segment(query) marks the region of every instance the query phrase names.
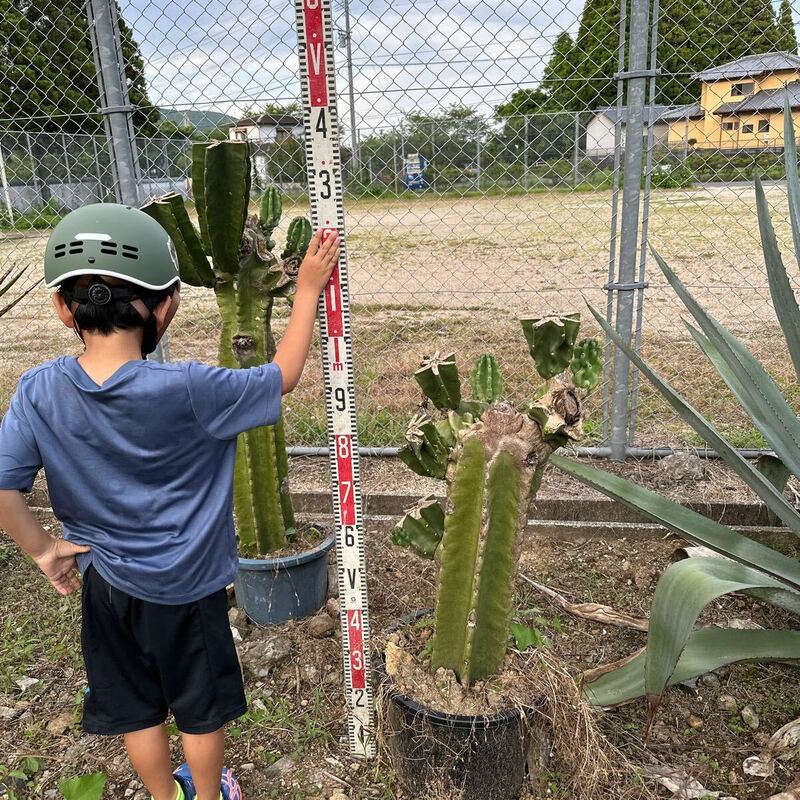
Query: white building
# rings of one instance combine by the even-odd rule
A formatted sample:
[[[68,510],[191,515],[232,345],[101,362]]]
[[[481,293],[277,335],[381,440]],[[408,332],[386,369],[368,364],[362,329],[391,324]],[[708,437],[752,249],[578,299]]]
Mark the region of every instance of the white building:
[[[269,148],[265,147],[261,150],[257,145],[268,145],[278,143],[290,138],[302,141],[304,136],[303,122],[300,117],[288,114],[274,114],[266,113],[257,116],[242,118],[229,125],[229,139],[236,141],[250,141],[254,145],[251,149],[253,167],[259,179],[266,185],[269,178]]]
[[[605,107],[596,110],[586,129],[586,157],[601,157],[614,154],[615,126],[617,119],[617,107]],[[670,106],[656,105],[654,109],[653,140],[656,145],[667,143],[669,124],[664,118],[667,113],[676,111],[675,107]],[[623,108],[622,113],[621,136],[621,146],[625,145],[625,129],[627,118],[627,109]],[[644,120],[646,137],[649,121],[649,106],[645,106],[645,113]]]

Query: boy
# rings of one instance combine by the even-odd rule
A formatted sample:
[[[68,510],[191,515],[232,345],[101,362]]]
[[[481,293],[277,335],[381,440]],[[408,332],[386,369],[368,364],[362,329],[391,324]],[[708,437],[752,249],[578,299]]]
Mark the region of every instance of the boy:
[[[225,587],[233,581],[238,565],[232,514],[232,489],[236,436],[246,429],[278,422],[281,395],[293,390],[299,379],[310,347],[318,298],[332,271],[338,252],[338,237],[314,237],[301,266],[290,320],[272,363],[246,370],[215,369],[196,362],[158,364],[144,359],[165,332],[179,307],[179,272],[174,246],[160,225],[136,208],[100,203],[70,213],[55,227],[45,252],[45,285],[58,288],[52,300],[59,319],[85,342],[79,358],[62,356],[24,373],[0,427],[0,526],[26,551],[62,595],[82,588],[82,646],[88,681],[82,727],[91,734],[123,734],[129,759],[154,800],[241,800],[241,789],[229,769],[223,769],[224,724],[246,712],[242,679],[227,618]],[[44,465],[53,509],[63,526],[63,539],[49,536],[28,509],[20,492],[28,492],[40,467]],[[164,720],[171,710],[182,736],[186,761],[173,775]]]

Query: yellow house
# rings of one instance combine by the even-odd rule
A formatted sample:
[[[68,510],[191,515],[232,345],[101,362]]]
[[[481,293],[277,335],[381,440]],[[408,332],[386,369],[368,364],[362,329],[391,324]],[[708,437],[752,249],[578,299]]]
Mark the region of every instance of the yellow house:
[[[663,118],[669,126],[667,139],[669,146],[726,149],[781,147],[783,143],[783,122],[785,102],[788,96],[796,125],[800,125],[800,56],[786,52],[774,52],[745,56],[723,65],[707,69],[692,76],[701,82],[700,102],[669,111]]]

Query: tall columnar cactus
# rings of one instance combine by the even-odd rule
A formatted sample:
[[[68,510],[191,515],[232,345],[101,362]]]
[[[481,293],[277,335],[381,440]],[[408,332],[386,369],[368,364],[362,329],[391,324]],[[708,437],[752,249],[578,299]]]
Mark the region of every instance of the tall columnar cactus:
[[[519,539],[526,522],[529,500],[537,491],[547,461],[557,448],[581,436],[582,414],[580,396],[570,381],[550,380],[535,400],[519,410],[502,400],[503,380],[494,357],[482,355],[471,372],[472,400],[463,399],[454,356],[436,356],[425,360],[414,376],[428,399],[444,413],[438,422],[425,410],[411,420],[401,458],[415,473],[447,480],[447,514],[433,497],[426,498],[406,515],[393,534],[394,542],[428,558],[436,557],[440,565],[431,656],[431,667],[452,669],[465,685],[491,676],[501,666],[508,644]],[[576,353],[579,315],[559,318],[567,323],[534,325],[539,344],[531,347],[538,373],[552,380],[576,359],[590,373],[594,368],[594,342],[584,342]],[[592,382],[579,371],[584,387]],[[532,325],[526,320],[522,323],[527,335]]]
[[[282,210],[281,193],[273,186],[262,197],[257,217],[249,215],[251,169],[249,143],[222,141],[194,144],[192,171],[193,192],[200,231],[195,230],[180,195],[169,194],[148,202],[142,209],[164,226],[175,244],[183,283],[214,289],[222,321],[218,363],[228,368],[245,368],[269,362],[276,354],[271,322],[275,299],[292,293],[299,266],[313,234],[309,221],[299,217],[290,222],[286,245],[279,259],[273,252],[276,244],[272,236],[280,221]],[[234,502],[242,555],[264,554],[282,546],[295,530],[294,516],[288,485],[288,467],[282,418],[277,425],[248,431],[240,437],[237,448],[234,489]]]

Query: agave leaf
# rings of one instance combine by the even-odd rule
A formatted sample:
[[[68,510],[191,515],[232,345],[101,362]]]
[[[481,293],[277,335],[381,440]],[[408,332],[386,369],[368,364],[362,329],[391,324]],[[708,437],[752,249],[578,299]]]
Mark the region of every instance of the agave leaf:
[[[668,685],[673,685],[729,664],[746,661],[793,660],[800,659],[800,631],[774,630],[749,630],[704,628],[692,632],[674,670],[668,681]],[[646,656],[644,651],[618,669],[607,673],[593,682],[584,686],[584,693],[590,703],[599,706],[616,706],[643,696],[645,692],[645,664]]]
[[[674,273],[654,250],[655,258],[667,279],[688,309],[719,356],[714,364],[729,387],[776,453],[792,471],[796,475],[800,476],[800,422],[765,369],[741,342],[715,320],[701,307]]]
[[[790,471],[780,459],[774,456],[767,454],[763,454],[756,460],[756,468],[775,488],[779,492],[783,493],[786,487],[790,473]],[[777,525],[777,520],[775,513],[770,509],[768,509],[768,518],[771,525]]]
[[[4,282],[13,269],[13,265],[0,279],[0,298],[11,289],[20,279],[29,267],[25,267],[21,270],[7,283],[3,285]]]
[[[798,174],[798,165],[793,116],[787,94],[784,115],[784,157],[788,186],[789,210],[796,258],[800,264],[800,178]]]
[[[11,310],[44,281],[44,278],[42,277],[29,287],[12,301],[0,309],[0,318]]]
[[[670,565],[660,578],[653,598],[647,645],[645,675],[645,689],[652,707],[660,699],[698,617],[704,607],[717,598],[733,592],[759,588],[789,592],[781,583],[759,571],[727,559],[708,557],[686,559]],[[799,600],[798,593],[792,592]]]
[[[800,476],[800,443],[793,438],[797,420],[781,396],[781,402],[784,408],[778,408],[776,402],[766,394],[756,397],[751,393],[747,384],[752,376],[747,366],[732,367],[715,344],[686,321],[687,328],[698,345],[713,365],[750,417],[752,422],[785,465],[795,474]]]
[[[684,538],[703,545],[735,561],[760,570],[796,589],[800,588],[800,565],[798,561],[750,539],[731,529],[627,480],[599,469],[586,466],[568,458],[553,454],[549,462],[587,485],[639,512],[679,534]]]
[[[723,459],[736,473],[762,500],[770,511],[783,521],[794,533],[800,533],[800,516],[795,509],[775,486],[733,447],[727,441],[706,418],[673,389],[670,385],[656,373],[640,355],[623,340],[617,332],[593,306],[589,305],[590,311],[605,332],[650,381],[685,422],[702,437],[707,444],[718,452]]]
[[[794,367],[796,375],[800,381],[800,309],[783,263],[764,190],[760,178],[756,174],[755,181],[756,206],[762,246],[770,291],[777,317],[783,332]],[[793,231],[793,235],[798,236],[796,230],[797,222],[793,213],[791,217]],[[787,163],[787,175],[791,172]],[[794,177],[797,181],[796,164]]]

